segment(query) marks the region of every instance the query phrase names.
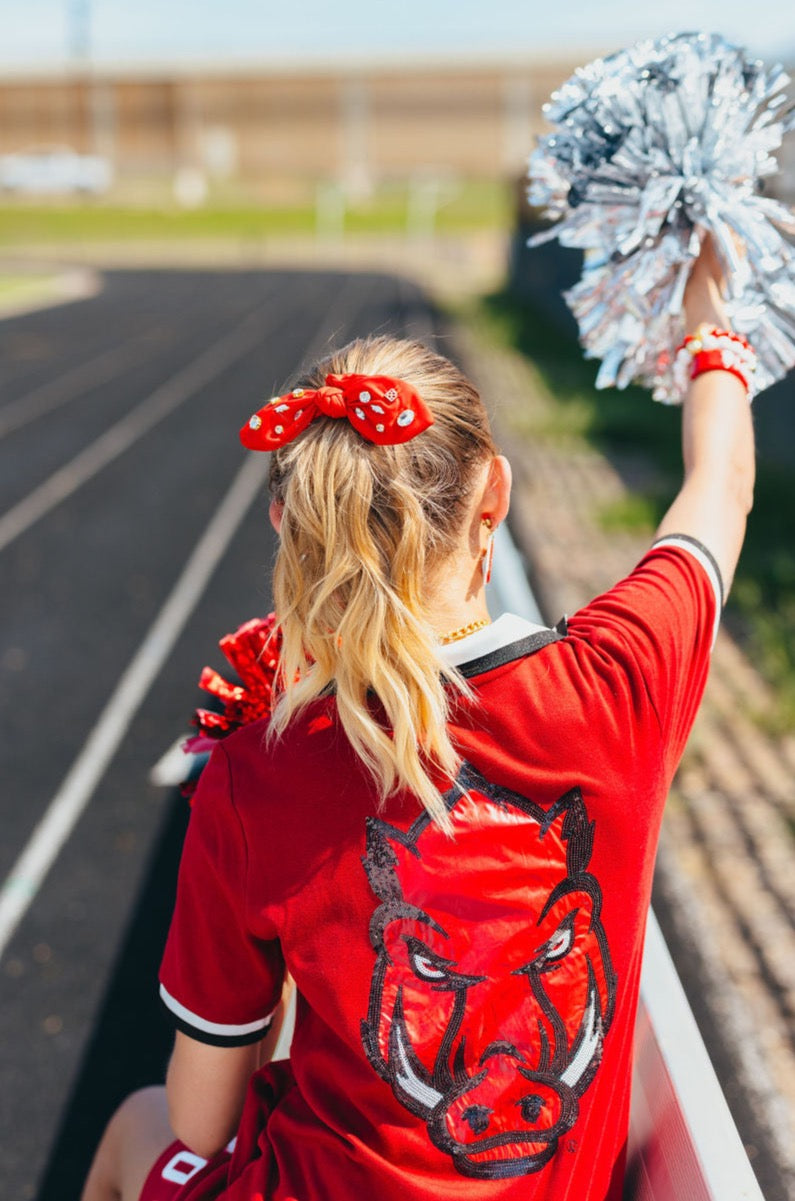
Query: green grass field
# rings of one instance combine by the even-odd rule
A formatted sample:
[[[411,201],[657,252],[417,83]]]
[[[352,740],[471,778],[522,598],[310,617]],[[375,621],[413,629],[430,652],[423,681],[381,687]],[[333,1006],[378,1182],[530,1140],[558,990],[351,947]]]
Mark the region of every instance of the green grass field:
[[[50,275],[24,274],[5,273],[0,275],[0,314],[17,305],[35,304],[50,298],[56,288],[56,278]]]
[[[344,204],[338,194],[325,190],[319,206],[312,198],[293,205],[255,205],[249,200],[233,203],[227,198],[193,209],[182,209],[170,202],[161,206],[139,207],[100,202],[0,204],[0,245],[55,243],[114,242],[127,240],[214,239],[252,240],[297,235],[312,235],[333,226],[346,234],[373,234],[415,232],[455,233],[481,229],[507,229],[512,215],[510,189],[499,181],[473,180],[444,184],[436,194],[431,185],[383,187],[367,202]]]

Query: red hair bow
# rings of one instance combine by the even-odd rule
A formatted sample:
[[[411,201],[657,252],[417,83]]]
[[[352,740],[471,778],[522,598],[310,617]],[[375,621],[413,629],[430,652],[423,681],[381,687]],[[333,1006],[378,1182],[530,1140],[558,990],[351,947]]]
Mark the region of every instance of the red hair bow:
[[[330,375],[325,378],[325,386],[315,389],[296,389],[286,395],[275,397],[253,415],[240,432],[241,442],[250,450],[271,451],[292,441],[319,415],[337,418],[346,417],[359,434],[369,441],[381,445],[400,444],[409,440],[433,424],[433,416],[414,388],[405,381],[385,376],[370,376],[355,374]]]

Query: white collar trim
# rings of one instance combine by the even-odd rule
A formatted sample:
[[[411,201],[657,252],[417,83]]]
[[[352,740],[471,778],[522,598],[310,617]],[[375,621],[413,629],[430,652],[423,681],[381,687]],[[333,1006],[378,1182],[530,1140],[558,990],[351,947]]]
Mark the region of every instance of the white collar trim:
[[[488,626],[452,643],[440,647],[440,655],[450,666],[459,667],[468,662],[489,654],[515,642],[539,632],[544,631],[548,628],[537,624],[515,614],[503,614]]]

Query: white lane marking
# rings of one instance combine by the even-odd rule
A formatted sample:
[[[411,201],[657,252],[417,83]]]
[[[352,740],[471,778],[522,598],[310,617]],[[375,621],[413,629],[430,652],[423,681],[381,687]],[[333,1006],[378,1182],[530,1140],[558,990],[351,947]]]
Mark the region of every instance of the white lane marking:
[[[124,373],[126,368],[141,359],[142,349],[138,343],[145,339],[146,332],[133,340],[104,351],[96,356],[49,380],[37,388],[6,404],[0,411],[0,438],[49,413],[74,399],[86,391],[105,383]],[[152,331],[158,327],[152,326]]]
[[[200,598],[227,547],[264,482],[269,457],[253,453],[247,457],[223,501],[194,550],[176,584],[99,717],[89,737],[0,890],[0,957],[8,944],[107,769],[130,724]],[[341,330],[340,313],[349,314],[355,277],[348,277],[326,318],[309,344],[306,357],[316,357],[325,350],[330,338]],[[264,332],[258,327],[257,338]]]
[[[129,413],[0,517],[0,551],[125,451],[147,432],[259,342],[270,328],[284,320],[284,313],[270,300],[257,309],[241,324],[210,347],[194,361],[174,375]],[[269,312],[272,320],[263,325],[263,316]]]
[[[202,595],[216,567],[263,484],[267,467],[267,456],[251,455],[246,459],[224,499],[190,557],[177,582],[103,710],[82,749],[0,891],[0,956],[92,795],[121,742],[133,718]]]
[[[0,410],[0,438],[49,413],[82,395],[85,391],[111,381],[124,373],[130,365],[140,362],[150,338],[161,331],[163,324],[161,320],[141,326],[119,345],[105,350],[59,375],[55,376],[29,392],[5,404]],[[195,298],[181,308],[182,320],[199,306]]]

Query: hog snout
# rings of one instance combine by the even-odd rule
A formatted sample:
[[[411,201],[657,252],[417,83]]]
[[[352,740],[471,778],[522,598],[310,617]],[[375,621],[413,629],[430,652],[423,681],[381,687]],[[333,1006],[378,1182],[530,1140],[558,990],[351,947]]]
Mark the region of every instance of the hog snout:
[[[545,1142],[557,1135],[571,1105],[576,1103],[565,1085],[521,1068],[513,1054],[499,1054],[490,1056],[483,1070],[466,1082],[444,1111],[443,1120],[447,1135],[463,1148],[486,1141],[496,1140],[500,1143],[519,1141]]]

